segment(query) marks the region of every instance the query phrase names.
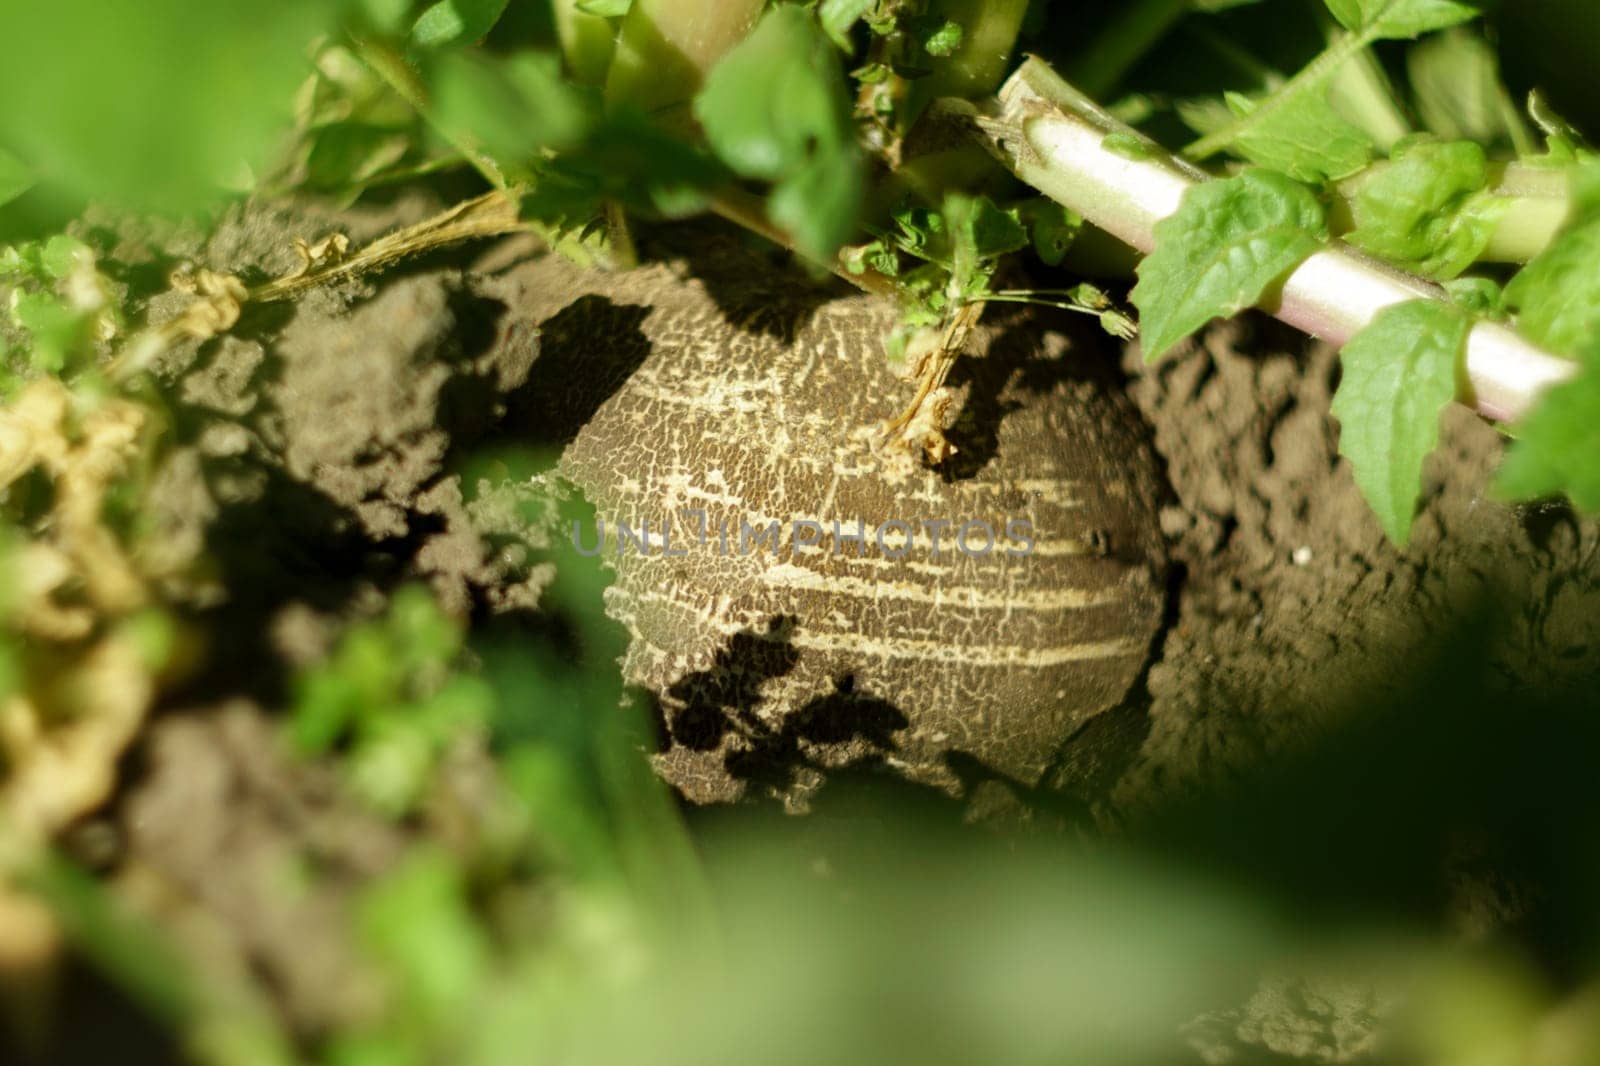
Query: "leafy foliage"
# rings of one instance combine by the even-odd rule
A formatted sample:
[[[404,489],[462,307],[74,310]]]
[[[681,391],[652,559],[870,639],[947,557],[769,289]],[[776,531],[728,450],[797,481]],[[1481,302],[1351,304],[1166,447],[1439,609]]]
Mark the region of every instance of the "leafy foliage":
[[[23,162],[10,152],[0,148],[0,206],[20,196],[34,184],[34,175]]]
[[[1449,279],[1459,275],[1479,260],[1505,210],[1506,202],[1485,194],[1490,180],[1487,157],[1482,147],[1471,141],[1441,143],[1419,142],[1399,148],[1390,162],[1363,180],[1350,204],[1356,227],[1345,236],[1349,242],[1388,261],[1432,278]]]
[[[269,18],[243,0],[201,4],[180,0],[153,0],[135,5],[108,5],[87,0],[0,5],[0,39],[6,42],[6,58],[0,65],[0,139],[58,196],[101,199],[132,208],[180,211],[215,202],[220,187],[237,187],[252,169],[264,166],[288,113],[295,86],[306,75],[305,43],[333,28],[334,7],[316,0],[288,0],[274,5]]]
[[[1469,21],[1482,13],[1478,5],[1450,0],[1326,0],[1328,8],[1346,28],[1383,38],[1412,38]]]
[[[456,42],[469,43],[484,36],[504,14],[509,0],[439,0],[421,14],[412,28],[411,36],[416,45],[427,48]]]
[[[1594,269],[1600,258],[1600,168],[1590,168],[1576,176],[1575,206],[1578,215],[1552,247],[1533,261],[1507,286],[1506,301],[1518,314],[1519,327],[1533,340],[1559,353],[1586,358],[1600,354],[1600,274]]]
[[[854,231],[864,189],[849,104],[841,90],[841,72],[834,48],[812,20],[798,8],[784,6],[770,11],[746,40],[712,69],[694,106],[711,147],[740,176],[774,182],[768,206],[773,221],[792,234],[803,251],[820,258],[831,257]]]
[[[463,54],[439,56],[433,71],[433,117],[440,127],[457,138],[466,138],[496,161],[503,174],[531,176],[526,169],[545,149],[560,150],[576,146],[590,132],[592,116],[584,98],[561,77],[559,60],[552,54],[529,51],[503,57],[484,58]]]
[[[1156,227],[1157,249],[1139,266],[1139,282],[1131,297],[1141,316],[1141,331],[1146,361],[1152,363],[1215,317],[1232,315],[1257,303],[1266,291],[1317,250],[1328,235],[1325,211],[1308,189],[1272,171],[1247,171],[1236,178],[1197,185],[1186,195],[1179,211]]]
[[[292,722],[292,734],[299,749],[308,753],[328,752],[341,741],[350,744],[346,760],[353,789],[379,809],[399,816],[420,802],[441,759],[463,734],[488,728],[494,704],[492,692],[481,679],[450,672],[463,644],[460,626],[442,614],[427,591],[414,587],[395,594],[387,618],[350,630],[328,661],[306,673],[300,681]]]
[[[1325,88],[1323,92],[1307,91],[1294,96],[1287,104],[1272,111],[1267,118],[1240,131],[1233,148],[1243,157],[1266,168],[1284,173],[1295,180],[1314,184],[1346,178],[1364,169],[1372,159],[1374,147],[1366,133],[1339,113],[1328,100]],[[1239,93],[1227,93],[1224,98],[1225,111],[1190,106],[1183,113],[1202,134],[1225,128],[1231,120],[1247,118],[1258,106],[1257,102]]]
[[[993,113],[935,101],[991,93],[1015,46],[1109,56],[1099,73],[1130,95],[1103,101],[1154,136],[1112,136],[1126,163],[1160,158],[1176,110],[1203,138],[1189,153],[1225,176],[1198,187],[1160,228],[1133,292],[1153,360],[1210,320],[1254,305],[1336,234],[1391,265],[1447,282],[1449,298],[1392,306],[1343,348],[1340,447],[1388,537],[1405,544],[1442,407],[1456,396],[1466,342],[1478,318],[1497,318],[1585,367],[1520,425],[1500,486],[1518,498],[1565,492],[1580,508],[1600,510],[1600,180],[1581,132],[1537,98],[1523,121],[1487,37],[1466,25],[1484,5],[1438,0],[1331,0],[1307,47],[1277,42],[1292,5],[1233,0],[1084,5],[958,0],[823,0],[802,4],[653,0],[359,0],[250,7],[165,0],[129,6],[62,0],[1,11],[0,207],[8,221],[93,198],[181,214],[207,209],[227,190],[324,194],[345,205],[394,183],[446,174],[435,190],[491,183],[507,190],[553,246],[629,262],[632,224],[715,209],[782,237],[806,258],[901,301],[899,344],[991,302],[1026,301],[1090,312],[1118,334],[1121,262],[1078,215],[1011,182],[962,132]],[[260,1045],[218,1061],[286,1062],[303,1052],[341,1066],[548,1061],[748,1061],[774,1042],[773,1020],[828,1011],[838,1047],[791,1042],[805,1057],[868,1053],[877,1061],[1039,1061],[1063,1046],[1106,1062],[1177,1061],[1178,1028],[1208,1008],[1222,953],[1283,957],[1286,933],[1248,917],[1261,901],[1232,888],[1165,882],[1115,856],[1061,870],[1006,854],[929,869],[942,844],[900,834],[924,850],[898,858],[878,840],[854,856],[881,880],[818,881],[745,844],[721,911],[729,928],[727,966],[698,968],[706,938],[698,863],[667,797],[638,755],[651,741],[613,666],[624,646],[599,609],[601,578],[562,559],[539,617],[562,637],[482,647],[421,588],[404,588],[295,681],[287,733],[303,754],[327,761],[402,842],[393,864],[356,892],[352,921],[373,980],[360,1026],[296,1043],[271,1017],[226,1009],[107,905],[92,882],[40,861],[26,871],[93,957],[174,1025],[246,1033]],[[96,718],[78,683],[98,654],[115,654],[143,708],[183,643],[129,532],[166,401],[146,380],[119,391],[99,376],[137,309],[85,239],[57,234],[0,249],[0,415],[5,443],[40,432],[68,473],[18,465],[0,540],[0,695],[50,728]],[[1429,1047],[1459,1040],[1490,1003],[1539,1001],[1501,973],[1490,979],[1451,956]],[[91,542],[155,607],[110,606],[71,546]],[[1536,230],[1511,245],[1541,251],[1522,272],[1473,273],[1506,228]],[[929,931],[970,910],[972,943],[926,955]],[[1176,55],[1219,59],[1229,77],[1154,77]],[[452,808],[452,759],[472,764],[479,807]],[[87,602],[89,629],[69,643],[45,627]],[[54,507],[31,496],[65,477],[91,479],[60,495],[93,507]],[[979,1012],[920,1025],[929,1003],[979,1004]],[[1541,1019],[1532,1007],[1503,1028],[1532,1047]],[[886,1016],[917,1019],[876,1046]],[[5,840],[0,891],[9,889],[16,859]],[[879,996],[840,995],[842,972]],[[1075,32],[1102,8],[1104,38]],[[1153,946],[1106,970],[1131,941]],[[41,597],[35,573],[65,575]]]
[[[1341,424],[1340,453],[1350,461],[1357,481],[1386,533],[1397,545],[1404,546],[1409,540],[1424,462],[1438,444],[1440,411],[1456,397],[1458,379],[1472,320],[1464,311],[1436,301],[1420,300],[1397,305],[1383,311],[1340,352],[1343,374],[1331,411]]]
[[[1555,387],[1540,405],[1519,427],[1520,438],[1512,447],[1502,467],[1498,483],[1499,490],[1511,498],[1521,500],[1565,495],[1578,507],[1591,514],[1600,512],[1600,417],[1600,370],[1592,360],[1575,380]]]

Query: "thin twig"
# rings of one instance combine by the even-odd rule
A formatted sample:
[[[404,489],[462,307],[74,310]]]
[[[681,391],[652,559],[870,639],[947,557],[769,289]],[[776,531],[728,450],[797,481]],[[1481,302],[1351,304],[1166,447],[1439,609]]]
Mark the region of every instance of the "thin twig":
[[[810,261],[814,261],[799,250],[791,236],[768,221],[759,203],[754,197],[740,189],[729,187],[712,196],[710,206],[715,214],[776,244]],[[900,291],[894,280],[870,268],[855,273],[836,257],[833,261],[820,264],[837,276],[866,293],[893,301],[900,300]]]
[[[517,201],[495,190],[452,207],[428,219],[378,239],[352,255],[342,254],[343,238],[324,240],[313,247],[300,240],[296,245],[305,260],[297,271],[250,289],[233,276],[203,270],[186,282],[197,298],[177,317],[136,335],[111,363],[107,372],[112,380],[124,381],[148,368],[155,359],[185,337],[206,340],[232,327],[246,304],[282,301],[310,289],[370,272],[404,259],[464,241],[537,230],[518,216]]]

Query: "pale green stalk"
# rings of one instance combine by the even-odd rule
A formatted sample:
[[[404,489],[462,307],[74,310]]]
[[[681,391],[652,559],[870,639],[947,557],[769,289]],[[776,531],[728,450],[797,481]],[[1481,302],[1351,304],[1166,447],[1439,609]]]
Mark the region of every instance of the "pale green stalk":
[[[612,103],[628,102],[655,113],[688,106],[710,68],[751,31],[763,10],[765,0],[637,0],[623,20],[605,87],[606,100]]]
[[[992,115],[974,117],[976,128],[999,160],[1026,182],[1144,253],[1154,249],[1156,224],[1177,211],[1187,190],[1209,177],[1117,121],[1037,59],[1029,59],[1003,87]],[[1438,287],[1373,260],[1335,241],[1297,268],[1264,309],[1297,328],[1342,347],[1386,307],[1415,299],[1444,299]],[[1506,326],[1483,321],[1470,334],[1466,363],[1469,391],[1463,398],[1488,417],[1513,421],[1525,414],[1550,387],[1573,376],[1575,365],[1534,347]]]
[[[601,85],[605,82],[616,47],[617,28],[608,19],[586,13],[578,9],[578,0],[552,0],[554,17],[558,36],[567,66],[574,80],[585,85]]]

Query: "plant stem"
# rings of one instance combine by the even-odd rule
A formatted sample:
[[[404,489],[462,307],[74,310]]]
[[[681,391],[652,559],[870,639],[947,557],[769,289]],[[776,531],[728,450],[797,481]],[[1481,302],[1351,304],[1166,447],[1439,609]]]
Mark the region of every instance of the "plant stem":
[[[994,114],[972,116],[978,134],[1000,161],[1026,182],[1144,253],[1154,249],[1156,224],[1176,212],[1187,190],[1209,176],[1142,137],[1146,151],[1130,154],[1122,147],[1133,133],[1058,76],[1042,61],[1030,58],[1001,90]],[[1445,298],[1436,286],[1387,266],[1335,241],[1301,265],[1263,309],[1304,331],[1341,347],[1368,325],[1378,310],[1410,300]],[[1470,394],[1462,398],[1488,417],[1513,421],[1527,412],[1549,387],[1574,375],[1576,365],[1534,347],[1506,326],[1482,321],[1470,334],[1466,363]],[[1115,133],[1119,144],[1108,150],[1104,141]]]
[[[616,48],[616,31],[607,19],[582,12],[577,6],[578,0],[553,0],[552,6],[558,37],[567,66],[574,80],[584,85],[603,85]]]
[[[1571,172],[1564,170],[1553,170],[1512,163],[1500,166],[1490,189],[1492,195],[1510,200],[1509,207],[1482,257],[1489,262],[1526,263],[1549,247],[1571,216]]]
[[[763,0],[636,0],[622,22],[606,80],[604,95],[609,104],[631,103],[651,113],[677,109],[683,114],[710,68],[751,31],[762,13]]]

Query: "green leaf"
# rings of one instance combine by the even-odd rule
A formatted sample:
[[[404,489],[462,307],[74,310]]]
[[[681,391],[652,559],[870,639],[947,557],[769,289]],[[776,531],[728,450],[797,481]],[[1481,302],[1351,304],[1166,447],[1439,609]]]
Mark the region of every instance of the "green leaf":
[[[404,33],[404,23],[412,5],[409,0],[352,0],[350,7],[358,25],[385,35],[400,35]]]
[[[704,208],[702,191],[728,179],[726,170],[706,153],[668,134],[635,109],[621,108],[602,119],[580,147],[562,153],[545,165],[532,192],[521,203],[526,216],[551,222],[581,225],[596,214],[608,200],[674,217]]]
[[[633,0],[577,0],[576,7],[581,12],[603,18],[616,18],[626,15],[633,6]]]
[[[1028,234],[1015,210],[1003,210],[986,197],[961,198],[967,204],[966,209],[959,212],[952,210],[948,201],[946,213],[951,222],[957,249],[969,249],[977,259],[995,258],[1026,247],[1029,242]]]
[[[33,186],[35,180],[32,172],[23,162],[10,152],[0,148],[0,207],[20,196]]]
[[[929,55],[942,58],[952,56],[960,47],[964,37],[964,30],[960,23],[947,19],[935,19],[919,36],[924,49]]]
[[[998,257],[1027,247],[1030,238],[1015,209],[1003,210],[986,197],[973,197],[951,192],[945,196],[944,214],[950,236],[950,263],[951,277],[955,290],[968,298],[979,298],[986,289]]]
[[[33,369],[42,373],[58,374],[64,370],[74,355],[81,353],[87,345],[90,317],[65,305],[51,293],[13,291],[11,313],[14,322],[33,335],[30,362]]]
[[[411,147],[412,139],[408,133],[364,123],[336,123],[318,131],[305,158],[305,184],[312,189],[330,190],[356,187],[400,161]]]
[[[1022,204],[1020,209],[1023,222],[1029,227],[1035,252],[1047,266],[1056,266],[1061,263],[1067,251],[1077,239],[1084,225],[1083,217],[1046,197],[1037,197]]]
[[[93,252],[82,242],[63,233],[50,237],[44,244],[40,253],[41,266],[50,277],[59,280],[68,277],[81,262],[93,263]]]
[[[1146,362],[1157,360],[1213,318],[1232,315],[1258,302],[1270,286],[1284,278],[1322,245],[1329,235],[1324,210],[1312,192],[1282,175],[1267,171],[1248,171],[1234,178],[1198,184],[1185,194],[1178,212],[1155,227],[1156,249],[1139,265],[1139,282],[1131,296],[1139,310]]]
[[[1477,261],[1490,241],[1509,202],[1483,193],[1491,182],[1486,152],[1475,142],[1459,141],[1447,143],[1418,142],[1401,148],[1390,163],[1381,166],[1362,179],[1350,205],[1356,227],[1344,238],[1350,243],[1392,263],[1436,279],[1453,278]]]
[[[1412,48],[1407,55],[1407,69],[1416,100],[1416,109],[1427,129],[1443,139],[1470,140],[1490,145],[1508,138],[1518,142],[1529,137],[1501,77],[1498,53],[1480,34],[1464,29],[1440,34]]]
[[[1600,373],[1593,361],[1576,379],[1554,387],[1518,426],[1518,439],[1511,447],[1498,474],[1497,491],[1513,499],[1524,500],[1565,494],[1577,508],[1590,514],[1600,514]]]
[[[1529,339],[1557,353],[1576,357],[1600,349],[1600,269],[1600,209],[1590,203],[1587,188],[1600,169],[1590,168],[1575,178],[1576,221],[1506,286],[1506,303],[1518,316],[1518,329]]]
[[[853,44],[848,35],[857,22],[876,7],[877,0],[823,0],[818,7],[818,19],[824,30],[839,48],[848,54],[853,52]]]
[[[433,48],[456,42],[464,44],[475,42],[485,36],[499,20],[506,10],[509,0],[439,0],[419,16],[411,31],[412,42],[423,48]]]
[[[799,250],[819,261],[829,260],[854,233],[863,195],[863,182],[859,160],[853,152],[823,152],[810,164],[775,186],[767,203],[771,220],[793,237]]]
[[[1424,461],[1438,444],[1440,411],[1456,396],[1457,380],[1473,321],[1462,309],[1434,300],[1416,300],[1384,309],[1341,350],[1342,378],[1331,409],[1341,426],[1340,452],[1352,465],[1355,480],[1389,538],[1401,548],[1408,542],[1419,495]]]
[[[1318,184],[1330,180],[1340,180],[1365,169],[1373,156],[1373,143],[1365,132],[1347,120],[1328,102],[1326,86],[1297,92],[1244,131],[1233,144],[1234,151],[1253,162],[1303,182]],[[1226,103],[1235,116],[1242,117],[1253,113],[1258,103],[1238,93],[1227,93]]]
[[[7,49],[0,71],[0,142],[26,160],[54,195],[98,199],[123,208],[189,211],[216,199],[225,187],[237,187],[264,163],[291,119],[294,93],[310,70],[308,42],[333,29],[339,6],[319,0],[282,0],[266,8],[246,0],[156,0],[111,4],[96,0],[54,0],[48,3],[0,3],[0,37]]]
[[[801,8],[784,6],[771,10],[745,39],[712,68],[694,102],[694,111],[714,152],[740,176],[776,182],[768,207],[773,221],[791,234],[799,248],[811,257],[830,258],[853,233],[863,193],[863,179],[852,117],[836,50],[814,21]]]
[[[1328,8],[1347,29],[1386,39],[1411,38],[1466,22],[1479,16],[1482,12],[1477,5],[1449,0],[1326,0]]]
[[[1505,297],[1503,287],[1492,279],[1475,276],[1467,276],[1444,281],[1443,286],[1453,302],[1468,312],[1479,317],[1503,320],[1506,316]]]
[[[543,148],[566,148],[579,142],[589,129],[590,116],[583,96],[562,78],[559,60],[553,55],[529,51],[503,57],[471,52],[450,52],[439,57],[433,80],[433,120],[454,136],[469,138],[503,166],[512,167],[530,162]]]
[[[415,1013],[420,1024],[440,1027],[462,1016],[478,998],[490,972],[493,952],[483,929],[473,917],[460,865],[441,852],[417,851],[365,891],[358,904],[358,926],[365,949],[398,984],[404,1008]]]

